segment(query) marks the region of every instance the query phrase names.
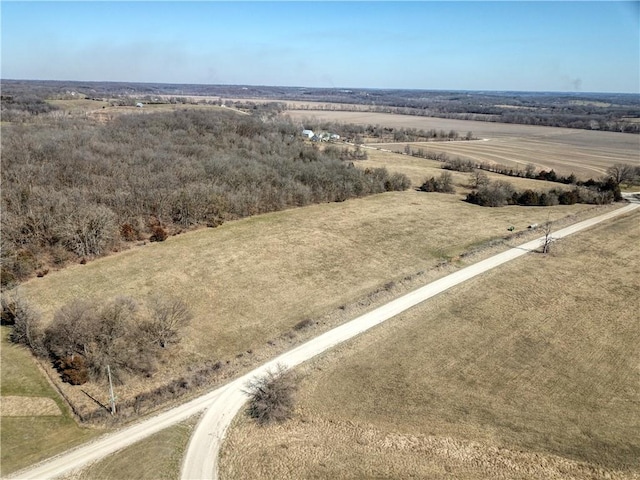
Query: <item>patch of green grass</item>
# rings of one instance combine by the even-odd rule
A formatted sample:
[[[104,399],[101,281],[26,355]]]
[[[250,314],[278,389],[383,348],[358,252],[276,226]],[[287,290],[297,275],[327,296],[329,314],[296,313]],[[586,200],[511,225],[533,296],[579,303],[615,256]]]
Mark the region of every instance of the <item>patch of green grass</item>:
[[[2,396],[10,396],[48,397],[54,399],[63,412],[61,416],[21,417],[0,417],[0,443],[2,447],[0,454],[0,473],[4,475],[63,451],[91,438],[98,432],[88,429],[79,427],[72,417],[66,404],[53,389],[37,366],[29,351],[23,347],[8,343],[9,327],[1,327],[2,341],[0,350],[1,366],[0,386]]]
[[[0,441],[2,446],[1,455],[1,475],[6,475],[16,470],[27,467],[37,462],[69,449],[90,439],[97,432],[80,427],[65,413],[63,416],[35,417],[2,417],[0,421]]]
[[[0,383],[0,395],[5,396],[13,395],[22,396],[44,396],[54,398],[56,395],[54,390],[43,375],[36,366],[31,354],[25,347],[9,343],[8,336],[11,330],[9,326],[1,326],[0,330],[2,337],[2,347],[0,350],[1,372]]]

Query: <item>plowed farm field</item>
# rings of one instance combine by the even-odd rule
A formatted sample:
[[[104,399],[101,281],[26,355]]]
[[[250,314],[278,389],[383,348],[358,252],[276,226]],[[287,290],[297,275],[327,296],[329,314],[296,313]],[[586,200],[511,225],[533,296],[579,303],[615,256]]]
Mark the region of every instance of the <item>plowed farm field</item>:
[[[454,130],[464,137],[468,131],[481,140],[475,141],[427,142],[410,143],[412,149],[422,148],[434,152],[444,152],[453,157],[457,156],[475,161],[519,167],[532,163],[539,169],[554,170],[560,175],[574,174],[580,179],[597,178],[603,175],[609,166],[619,163],[638,165],[640,161],[640,136],[631,134],[548,127],[447,119],[401,115],[358,112],[292,110],[286,114],[295,121],[326,121],[364,125],[377,125],[396,128],[432,129],[449,131]],[[390,150],[402,150],[407,143],[375,143],[375,139],[366,139],[367,145]]]

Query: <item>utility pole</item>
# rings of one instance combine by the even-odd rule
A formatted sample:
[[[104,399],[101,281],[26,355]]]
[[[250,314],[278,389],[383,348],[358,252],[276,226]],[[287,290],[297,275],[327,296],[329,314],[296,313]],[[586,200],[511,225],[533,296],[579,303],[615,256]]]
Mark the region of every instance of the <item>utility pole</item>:
[[[116,414],[116,406],[115,402],[116,398],[114,394],[111,374],[110,367],[111,366],[107,365],[107,371],[108,375],[110,392],[110,396],[109,400],[111,408],[111,414],[114,415]]]

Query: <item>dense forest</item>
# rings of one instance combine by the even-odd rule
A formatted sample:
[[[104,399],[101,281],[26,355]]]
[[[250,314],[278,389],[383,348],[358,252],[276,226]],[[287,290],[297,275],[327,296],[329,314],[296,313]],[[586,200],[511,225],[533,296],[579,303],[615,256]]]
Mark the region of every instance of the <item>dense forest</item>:
[[[405,175],[388,173],[385,169],[362,170],[343,160],[350,153],[338,148],[320,149],[302,140],[295,125],[281,121],[267,121],[230,111],[211,110],[121,116],[103,126],[81,120],[55,119],[36,125],[13,125],[2,128],[2,284],[9,285],[35,274],[44,275],[50,266],[60,266],[71,261],[81,261],[110,252],[127,242],[164,240],[169,235],[196,226],[216,226],[225,221],[290,207],[322,202],[333,202],[386,191],[406,189],[411,185]]]

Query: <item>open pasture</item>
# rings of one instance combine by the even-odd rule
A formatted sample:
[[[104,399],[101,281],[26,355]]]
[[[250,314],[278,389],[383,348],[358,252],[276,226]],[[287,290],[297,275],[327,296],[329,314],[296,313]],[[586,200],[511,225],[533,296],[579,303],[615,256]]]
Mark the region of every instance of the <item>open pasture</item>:
[[[490,272],[405,313],[301,368],[301,380],[293,419],[282,425],[262,427],[240,415],[228,435],[221,459],[222,478],[407,478],[596,479],[605,478],[634,479],[640,472],[640,415],[636,407],[640,398],[638,369],[640,330],[636,317],[640,308],[640,250],[632,248],[640,237],[640,215],[638,211],[556,243],[550,255],[530,254]]]
[[[507,227],[514,226],[516,232],[526,231],[529,224],[555,220],[581,212],[593,212],[594,206],[578,205],[543,208],[511,207],[488,209],[464,203],[460,196],[406,191],[378,195],[344,202],[318,205],[258,216],[172,237],[161,243],[153,243],[81,265],[74,265],[21,285],[21,294],[43,312],[45,322],[49,322],[60,307],[76,298],[102,300],[124,295],[142,299],[147,295],[170,292],[188,301],[195,316],[183,340],[183,348],[154,377],[137,381],[119,391],[120,397],[130,396],[183,373],[186,367],[227,360],[243,355],[248,362],[261,351],[268,352],[274,348],[266,342],[290,333],[296,324],[308,318],[315,319],[361,298],[391,282],[435,267],[493,239],[508,235]],[[104,386],[87,384],[81,387],[64,386],[70,393],[83,388],[96,397],[104,399]],[[78,395],[78,402],[90,402],[85,395]]]
[[[470,131],[474,136],[488,141],[469,141],[416,143],[412,145],[416,150],[421,147],[436,152],[445,152],[452,156],[458,156],[478,161],[484,161],[522,168],[530,162],[540,169],[553,169],[560,175],[575,174],[579,179],[597,178],[603,175],[607,167],[617,163],[637,165],[640,160],[640,137],[636,135],[611,132],[591,131],[562,128],[447,119],[402,115],[355,112],[292,110],[284,113],[294,120],[302,122],[307,119],[366,125],[378,125],[397,128],[435,129],[447,131],[454,130],[463,135]],[[376,144],[376,146],[393,150],[402,150],[407,143],[395,144]]]

